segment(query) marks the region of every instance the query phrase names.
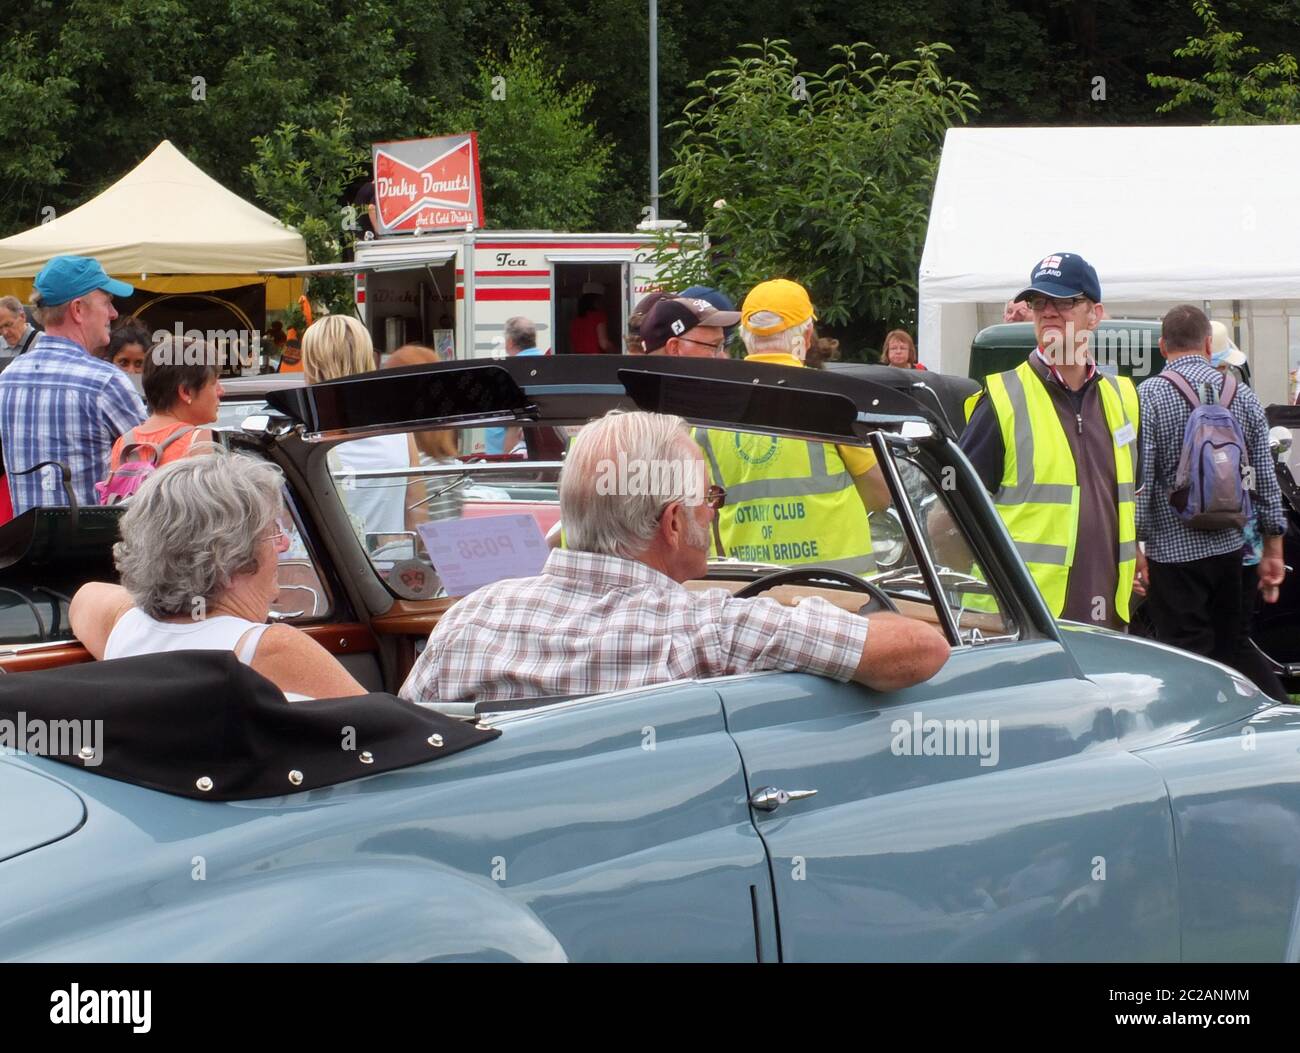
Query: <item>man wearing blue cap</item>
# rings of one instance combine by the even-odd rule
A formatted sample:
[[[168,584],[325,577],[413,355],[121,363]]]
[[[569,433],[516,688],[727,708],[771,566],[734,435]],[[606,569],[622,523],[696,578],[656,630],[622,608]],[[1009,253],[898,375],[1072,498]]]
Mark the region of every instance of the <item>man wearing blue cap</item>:
[[[54,462],[69,469],[72,490],[79,504],[95,504],[94,484],[107,475],[111,449],[116,438],[144,421],[142,402],[121,370],[91,355],[90,350],[108,343],[110,322],[117,317],[111,297],[132,295],[133,286],[110,278],[96,259],[61,255],[50,260],[36,277],[33,301],[45,330],[26,353],[0,375],[0,441],[15,517],[35,506],[68,505],[60,468],[51,466],[32,472],[26,471],[44,462]]]
[[[1121,629],[1130,620],[1130,600],[1140,557],[1136,544],[1134,489],[1137,463],[1139,410],[1136,390],[1130,378],[1103,374],[1097,369],[1090,348],[1091,334],[1103,316],[1100,283],[1095,269],[1075,253],[1056,253],[1043,258],[1031,271],[1030,285],[1013,298],[1028,302],[1039,345],[1017,369],[987,376],[985,388],[967,403],[968,423],[959,443],[982,480],[1054,616]]]

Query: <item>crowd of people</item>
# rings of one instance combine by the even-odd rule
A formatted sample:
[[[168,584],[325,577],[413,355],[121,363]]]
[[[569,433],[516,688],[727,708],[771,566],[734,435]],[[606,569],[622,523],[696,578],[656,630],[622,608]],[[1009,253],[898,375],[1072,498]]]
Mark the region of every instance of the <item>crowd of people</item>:
[[[770,438],[762,459],[748,455],[735,436],[653,414],[625,413],[589,423],[568,449],[559,493],[564,539],[536,580],[480,590],[444,615],[402,690],[416,700],[570,694],[753,669],[802,669],[886,689],[928,678],[943,665],[948,648],[938,631],[906,618],[872,614],[870,625],[820,601],[792,607],[687,591],[679,583],[702,576],[710,549],[750,560],[772,539],[787,561],[874,571],[869,515],[892,502],[875,455],[861,447]],[[1105,315],[1098,273],[1076,253],[1056,253],[1038,262],[1004,317],[1032,322],[1038,345],[1017,368],[989,376],[969,402],[960,444],[1019,550],[1053,616],[1124,631],[1144,599],[1146,631],[1155,638],[1237,667],[1278,698],[1286,693],[1248,638],[1255,604],[1275,600],[1285,572],[1280,544],[1286,525],[1259,399],[1227,371],[1239,363],[1200,308],[1180,304],[1161,323],[1165,370],[1141,383],[1099,370],[1090,353],[1090,336]],[[77,635],[98,658],[195,646],[230,647],[292,695],[315,698],[360,687],[301,632],[265,623],[275,595],[275,563],[287,540],[278,474],[266,465],[226,454],[212,438],[223,387],[215,357],[194,354],[172,337],[156,342],[138,321],[117,325],[113,299],[133,292],[88,257],[56,257],[36,277],[33,298],[39,333],[16,300],[0,299],[0,334],[15,354],[0,376],[0,440],[13,515],[44,505],[129,501],[116,554],[122,584],[85,586],[71,614]],[[700,286],[645,296],[628,317],[628,354],[724,358],[736,333],[747,362],[813,369],[837,354],[836,343],[816,333],[816,311],[803,285],[777,277],[752,288],[739,309],[722,291]],[[426,432],[357,439],[330,451],[335,474],[360,476],[342,497],[361,537],[403,532],[430,499],[417,472],[399,487],[364,474],[460,455],[451,432]],[[375,371],[379,362],[366,327],[353,318],[330,314],[277,341],[285,364],[310,384]],[[711,481],[709,501],[652,502],[593,493],[594,460],[620,452],[628,458],[685,458]],[[588,303],[574,321],[574,351],[605,354],[615,349],[602,311]],[[536,324],[517,316],[504,326],[507,356],[540,356]],[[894,329],[882,340],[881,363],[921,370],[911,334]],[[148,553],[214,533],[222,536],[220,551],[149,560]],[[486,435],[489,456],[522,450],[520,428],[497,428]],[[387,368],[438,360],[432,350],[411,344],[388,357]],[[487,625],[498,643],[488,654],[472,646]],[[208,614],[197,627],[187,603],[201,596]],[[593,647],[622,651],[592,662]],[[797,499],[799,515],[777,514]]]

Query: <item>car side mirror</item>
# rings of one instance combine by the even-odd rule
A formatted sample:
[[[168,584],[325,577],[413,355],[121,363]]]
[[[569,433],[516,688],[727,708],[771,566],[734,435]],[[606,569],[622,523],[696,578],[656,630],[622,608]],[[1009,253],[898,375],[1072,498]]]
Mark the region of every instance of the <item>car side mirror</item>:
[[[1269,429],[1268,437],[1270,450],[1277,459],[1281,460],[1290,452],[1293,442],[1291,430],[1283,426],[1275,426]]]

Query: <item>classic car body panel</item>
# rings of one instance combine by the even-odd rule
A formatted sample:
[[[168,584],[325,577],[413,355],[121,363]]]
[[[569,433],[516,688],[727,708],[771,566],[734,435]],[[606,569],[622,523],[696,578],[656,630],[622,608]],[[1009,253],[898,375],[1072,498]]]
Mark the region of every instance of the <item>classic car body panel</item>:
[[[10,805],[22,801],[22,808],[7,807],[5,821],[0,827],[0,862],[66,837],[78,828],[85,818],[85,809],[80,798],[65,786],[34,771],[29,771],[0,759],[0,801]],[[7,746],[0,750],[0,755],[9,751]]]
[[[475,422],[578,422],[615,406],[633,407],[623,374],[636,373],[641,397],[724,424],[745,416],[745,401],[691,402],[699,380],[737,381],[794,403],[813,390],[817,407],[853,401],[857,414],[817,422],[829,441],[852,441],[879,427],[933,479],[954,472],[948,501],[1019,639],[960,647],[932,681],[890,694],[779,671],[654,687],[487,716],[502,737],[444,760],[280,798],[220,803],[169,796],[34,755],[0,760],[0,801],[44,793],[51,805],[33,828],[13,805],[0,813],[0,960],[169,960],[1153,960],[1300,957],[1300,709],[1275,706],[1227,668],[1145,641],[1052,620],[988,498],[933,408],[850,377],[720,361],[495,362],[512,408]],[[280,410],[301,412],[316,442],[290,428],[233,439],[281,465],[339,620],[310,630],[338,636],[332,650],[373,666],[392,690],[415,646],[450,601],[393,601],[341,509],[325,457],[345,426],[369,426],[348,392],[413,384],[421,369],[272,394]],[[748,803],[764,787],[818,792],[767,811]],[[934,435],[901,438],[902,419],[935,423]],[[804,438],[808,413],[782,418]],[[928,749],[931,726],[942,729],[944,749]]]
[[[817,795],[755,817],[771,856],[785,960],[1063,960],[1166,959],[1178,957],[1177,880],[1168,802],[1159,776],[1119,748],[1106,695],[1088,680],[1076,678],[1055,641],[1033,641],[958,652],[932,681],[884,696],[850,684],[831,687],[812,677],[784,676],[720,687],[731,729],[744,760],[750,788],[817,789]]]
[[[717,691],[706,685],[677,685],[498,718],[510,731],[497,741],[438,762],[286,798],[213,805],[162,795],[40,758],[14,757],[13,764],[49,773],[85,795],[89,807],[85,826],[76,836],[0,864],[0,958],[283,960],[462,957],[751,961],[777,955],[767,858],[750,818],[739,754],[725,730]],[[174,922],[186,939],[147,934]],[[94,880],[88,882],[83,861],[95,858]],[[57,917],[40,908],[58,902]]]
[[[1195,961],[1300,961],[1300,706],[1276,705],[1263,712],[1188,740],[1152,747],[1136,754],[1164,777],[1172,803],[1179,860],[1184,959]]]

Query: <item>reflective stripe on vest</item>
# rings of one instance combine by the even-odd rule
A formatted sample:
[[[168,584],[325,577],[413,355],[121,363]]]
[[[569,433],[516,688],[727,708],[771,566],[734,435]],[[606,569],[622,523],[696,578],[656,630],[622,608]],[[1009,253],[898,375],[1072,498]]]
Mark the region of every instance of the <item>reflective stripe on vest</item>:
[[[742,560],[793,565],[812,564],[865,574],[876,570],[866,510],[852,476],[834,446],[800,440],[711,429],[696,429],[694,435],[706,458],[714,482],[727,490],[726,502],[718,516],[718,528],[727,556]]]
[[[1026,361],[1014,370],[987,377],[988,394],[1001,431],[1005,451],[1003,479],[993,501],[1054,616],[1059,616],[1064,607],[1070,568],[1074,562],[1079,530],[1079,489],[1073,453],[1052,398],[1039,376]],[[1130,379],[1101,373],[1097,389],[1111,437],[1116,463],[1119,574],[1114,602],[1117,616],[1127,623],[1136,557],[1134,490],[1137,448],[1138,405],[1136,391]],[[1129,424],[1134,436],[1124,446],[1115,441],[1115,434]]]

